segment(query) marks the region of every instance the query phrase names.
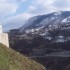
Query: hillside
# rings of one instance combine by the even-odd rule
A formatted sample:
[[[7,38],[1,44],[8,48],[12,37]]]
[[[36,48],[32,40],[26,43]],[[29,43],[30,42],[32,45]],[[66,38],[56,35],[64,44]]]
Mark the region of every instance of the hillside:
[[[38,63],[36,63],[36,62],[32,60],[27,58],[28,57],[23,56],[20,54],[16,52],[9,48],[6,48],[4,45],[0,44],[0,70],[46,70],[43,66]]]

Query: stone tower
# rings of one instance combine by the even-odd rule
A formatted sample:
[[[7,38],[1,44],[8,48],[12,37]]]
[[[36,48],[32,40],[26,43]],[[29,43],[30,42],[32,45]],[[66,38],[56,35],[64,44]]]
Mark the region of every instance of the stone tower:
[[[0,43],[1,43],[7,46],[8,47],[9,47],[9,43],[8,34],[7,33],[3,33],[2,26],[0,24]]]

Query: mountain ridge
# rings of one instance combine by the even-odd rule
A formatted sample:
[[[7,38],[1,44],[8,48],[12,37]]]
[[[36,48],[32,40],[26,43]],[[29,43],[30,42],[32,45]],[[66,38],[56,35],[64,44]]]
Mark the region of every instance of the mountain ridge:
[[[40,15],[33,17],[29,18],[25,23],[20,29],[20,31],[22,31],[26,29],[30,29],[35,28],[41,26],[49,25],[53,23],[54,24],[61,23],[62,20],[70,16],[70,11],[62,11],[58,12],[54,12],[49,14],[44,15]]]

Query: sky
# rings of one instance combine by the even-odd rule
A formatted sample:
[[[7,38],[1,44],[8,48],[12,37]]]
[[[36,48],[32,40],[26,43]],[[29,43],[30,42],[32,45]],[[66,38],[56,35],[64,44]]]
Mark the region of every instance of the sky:
[[[25,21],[29,19],[31,17],[38,15],[47,14],[52,12],[63,11],[70,11],[70,0],[0,0],[0,24],[4,27],[2,28],[6,31],[11,29],[20,28],[24,23],[25,25]]]

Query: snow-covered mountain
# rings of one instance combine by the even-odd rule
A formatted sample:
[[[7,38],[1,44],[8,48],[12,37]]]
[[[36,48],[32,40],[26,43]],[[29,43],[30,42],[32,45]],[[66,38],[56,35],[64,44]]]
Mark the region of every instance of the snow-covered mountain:
[[[35,34],[40,35],[49,40],[53,39],[54,36],[54,38],[53,42],[65,42],[69,40],[70,40],[70,11],[57,11],[59,12],[54,12],[49,14],[41,15],[36,16],[31,18],[26,21],[24,25],[20,28],[21,33],[25,34],[29,34],[34,35]]]
[[[41,15],[36,16],[29,19],[25,22],[25,23],[20,29],[21,32],[27,29],[31,29],[38,28],[44,26],[42,27],[46,27],[50,25],[57,25],[65,23],[70,21],[70,11],[57,11],[59,12],[54,12],[49,14]]]

